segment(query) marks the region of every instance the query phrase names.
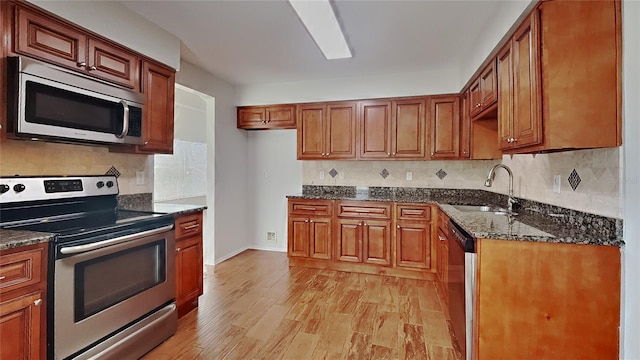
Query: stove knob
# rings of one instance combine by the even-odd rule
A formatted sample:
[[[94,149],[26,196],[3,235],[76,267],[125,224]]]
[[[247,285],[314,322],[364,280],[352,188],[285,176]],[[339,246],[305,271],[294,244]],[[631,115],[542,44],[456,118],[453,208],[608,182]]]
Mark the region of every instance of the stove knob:
[[[113,187],[114,185],[113,181],[107,181],[106,186],[109,188]]]
[[[105,185],[103,181],[99,181],[99,183],[98,181],[96,185],[99,189],[103,187],[105,186],[103,185]]]
[[[8,185],[4,184],[0,184],[0,194],[2,194],[10,190],[10,187]]]
[[[21,184],[16,184],[15,186],[14,184],[13,190],[18,193],[19,193],[25,190],[25,185]]]

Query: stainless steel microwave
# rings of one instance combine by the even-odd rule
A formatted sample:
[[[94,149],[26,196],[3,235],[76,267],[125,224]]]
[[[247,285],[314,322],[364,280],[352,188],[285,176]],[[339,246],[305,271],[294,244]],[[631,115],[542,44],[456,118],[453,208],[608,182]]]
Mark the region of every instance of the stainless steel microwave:
[[[128,144],[139,145],[143,144],[143,94],[127,89],[63,68],[25,57],[8,57],[8,73],[7,135],[14,138],[38,139],[67,142],[76,142],[106,144]]]

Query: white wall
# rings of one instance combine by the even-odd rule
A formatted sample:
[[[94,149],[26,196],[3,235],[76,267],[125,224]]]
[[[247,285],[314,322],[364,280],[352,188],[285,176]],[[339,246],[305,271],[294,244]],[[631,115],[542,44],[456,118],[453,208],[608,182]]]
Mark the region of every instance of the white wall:
[[[253,221],[247,216],[249,209],[249,198],[247,194],[248,184],[248,135],[245,131],[236,129],[236,111],[234,103],[234,90],[233,86],[213,76],[201,69],[189,63],[181,62],[181,69],[176,75],[176,83],[214,97],[215,101],[215,143],[208,146],[215,146],[215,152],[210,150],[209,154],[215,153],[215,171],[214,228],[215,248],[212,253],[205,248],[205,263],[212,264],[223,260],[247,248],[253,233]]]
[[[461,80],[457,69],[452,69],[445,71],[426,71],[420,72],[346,78],[337,78],[309,81],[247,85],[241,85],[236,88],[236,97],[237,105],[250,105],[273,104],[290,102],[294,103],[307,102],[341,100],[405,96],[452,93],[460,92]]]
[[[624,249],[623,264],[623,296],[622,333],[623,345],[621,358],[628,359],[640,359],[640,293],[640,222],[640,164],[640,107],[640,55],[640,2],[627,0],[623,4],[623,105],[624,123],[623,168],[624,220],[624,235],[626,245]]]
[[[297,138],[295,130],[249,131],[249,197],[254,200],[251,206],[254,225],[254,234],[251,239],[253,248],[283,251],[287,250],[287,195],[300,193],[302,181],[302,161],[296,160],[296,146]],[[267,241],[267,232],[277,232],[277,243]]]
[[[32,3],[96,33],[101,35],[178,70],[180,66],[180,40],[176,37],[148,20],[138,15],[117,1],[61,1],[39,0],[27,0]]]

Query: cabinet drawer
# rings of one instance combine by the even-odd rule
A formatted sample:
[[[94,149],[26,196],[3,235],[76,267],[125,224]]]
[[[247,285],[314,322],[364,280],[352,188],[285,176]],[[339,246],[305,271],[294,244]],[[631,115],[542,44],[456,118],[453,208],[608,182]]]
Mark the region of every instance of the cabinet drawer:
[[[40,283],[43,279],[43,274],[41,273],[43,257],[43,249],[39,248],[37,249],[14,253],[0,256],[0,293],[2,293],[28,286]]]
[[[295,215],[299,215],[318,216],[325,215],[330,216],[332,212],[332,201],[328,200],[289,200],[289,214]]]
[[[427,221],[431,221],[431,206],[427,205],[417,205],[398,204],[396,207],[396,220],[406,220]]]
[[[337,202],[337,214],[339,217],[356,218],[364,218],[387,219],[391,219],[391,205],[388,203],[380,203],[358,202]]]
[[[199,214],[187,215],[176,218],[175,223],[176,224],[175,235],[176,239],[197,234],[202,234],[202,213],[197,213]]]

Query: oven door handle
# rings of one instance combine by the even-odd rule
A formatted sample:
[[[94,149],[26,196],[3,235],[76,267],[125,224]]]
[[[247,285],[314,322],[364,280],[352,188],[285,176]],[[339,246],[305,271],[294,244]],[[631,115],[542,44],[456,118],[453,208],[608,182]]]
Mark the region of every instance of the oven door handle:
[[[67,247],[63,247],[59,250],[61,254],[74,254],[86,252],[130,241],[139,238],[154,235],[171,230],[174,227],[173,224],[159,228],[145,231],[116,238],[98,242],[89,244],[74,246]]]

